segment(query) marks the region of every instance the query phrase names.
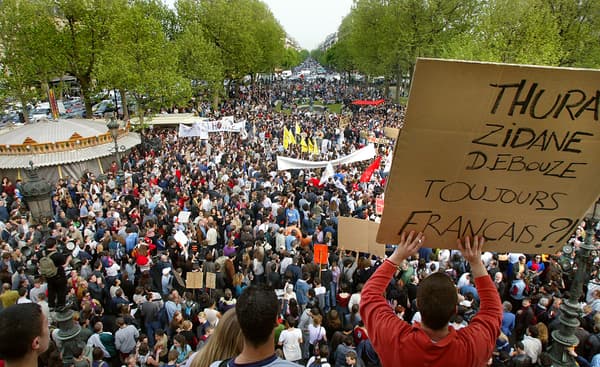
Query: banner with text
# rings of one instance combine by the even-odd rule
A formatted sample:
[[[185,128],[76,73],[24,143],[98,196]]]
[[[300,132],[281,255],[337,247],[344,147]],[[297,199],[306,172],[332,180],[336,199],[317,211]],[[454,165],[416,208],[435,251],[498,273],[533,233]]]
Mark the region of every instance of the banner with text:
[[[202,139],[208,139],[209,133],[222,132],[233,132],[238,133],[245,132],[245,127],[246,121],[235,122],[233,116],[229,116],[216,120],[202,121],[193,123],[192,126],[187,126],[183,124],[179,124],[179,137],[199,137]]]
[[[600,167],[600,71],[421,59],[417,62],[403,131],[396,143],[392,168],[385,195],[385,209],[377,237],[379,243],[398,243],[402,231],[423,231],[433,246],[455,249],[457,237],[478,235],[487,238],[487,250],[540,253],[556,251],[567,241],[578,225],[587,209],[597,200],[600,190],[598,175]]]
[[[311,161],[279,156],[277,158],[277,164],[278,170],[305,169],[323,168],[330,164],[334,166],[353,163],[371,159],[376,156],[376,151],[374,145],[370,144],[345,156],[331,161]]]

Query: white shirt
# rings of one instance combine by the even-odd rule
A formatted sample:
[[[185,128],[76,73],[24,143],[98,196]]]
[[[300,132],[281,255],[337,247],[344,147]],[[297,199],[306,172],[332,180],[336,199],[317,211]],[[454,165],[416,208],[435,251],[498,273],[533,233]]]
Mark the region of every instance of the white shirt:
[[[528,335],[525,335],[523,340],[524,350],[527,355],[531,358],[533,363],[535,364],[541,354],[542,350],[542,345],[540,340],[532,337]]]
[[[359,293],[356,293],[352,294],[348,303],[348,308],[351,313],[352,310],[352,306],[355,304],[360,304],[361,296],[361,294]]]
[[[326,332],[325,328],[321,326],[317,327],[311,322],[308,326],[309,336],[309,342],[310,344],[314,344],[319,340],[324,340],[325,337],[326,339]]]
[[[283,345],[283,352],[286,360],[291,361],[296,361],[302,359],[302,352],[300,346],[300,340],[302,340],[302,333],[300,329],[295,328],[292,328],[281,331],[279,338],[279,343]]]
[[[218,235],[216,230],[214,227],[210,227],[212,228],[209,228],[206,234],[206,239],[208,247],[209,246],[213,246],[217,244],[217,235]]]

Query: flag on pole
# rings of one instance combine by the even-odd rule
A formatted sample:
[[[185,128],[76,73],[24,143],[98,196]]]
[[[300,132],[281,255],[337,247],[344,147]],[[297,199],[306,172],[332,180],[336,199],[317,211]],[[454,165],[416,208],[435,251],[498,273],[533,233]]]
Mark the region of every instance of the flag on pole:
[[[303,138],[301,138],[301,152],[307,152],[309,151],[308,146],[305,139]]]
[[[313,139],[307,139],[308,141],[308,151],[310,154],[314,154],[314,146],[312,140]]]
[[[289,145],[290,144],[297,144],[296,138],[295,137],[293,133],[289,130],[287,130],[288,138]]]
[[[368,166],[361,176],[360,181],[361,183],[368,182],[371,180],[372,175],[374,171],[380,167],[381,160],[381,156],[378,156],[372,164]]]
[[[322,174],[320,182],[320,185],[322,185],[327,182],[329,178],[334,176],[335,172],[332,164],[329,162],[326,167]]]
[[[316,139],[313,139],[313,150],[314,148],[313,154],[318,155],[320,154],[319,146],[318,145]]]
[[[283,148],[287,150],[290,143],[289,136],[289,130],[284,125],[283,140]]]
[[[301,128],[299,123],[297,121],[295,124],[295,135],[300,135],[301,133]]]

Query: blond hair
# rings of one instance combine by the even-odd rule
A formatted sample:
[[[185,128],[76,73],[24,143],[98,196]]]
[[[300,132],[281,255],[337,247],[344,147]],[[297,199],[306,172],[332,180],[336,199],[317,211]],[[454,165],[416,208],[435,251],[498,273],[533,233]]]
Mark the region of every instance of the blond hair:
[[[234,357],[241,353],[244,342],[243,335],[234,309],[229,309],[222,317],[214,330],[214,332],[206,344],[191,362],[190,367],[209,367],[212,362],[226,359]]]

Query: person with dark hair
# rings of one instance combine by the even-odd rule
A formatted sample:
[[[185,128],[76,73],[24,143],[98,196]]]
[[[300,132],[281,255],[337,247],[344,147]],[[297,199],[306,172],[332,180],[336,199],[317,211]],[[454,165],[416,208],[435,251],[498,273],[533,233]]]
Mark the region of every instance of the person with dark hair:
[[[502,309],[498,293],[481,260],[481,255],[484,239],[475,237],[473,245],[468,237],[464,244],[458,239],[458,246],[463,256],[470,264],[471,272],[481,300],[481,309],[469,325],[457,331],[448,325],[450,319],[457,311],[458,296],[452,279],[443,273],[434,273],[421,281],[418,288],[416,302],[421,315],[421,324],[410,325],[397,317],[383,295],[390,280],[400,264],[418,251],[424,240],[424,234],[411,232],[408,236],[403,233],[399,244],[394,252],[376,271],[363,288],[360,306],[361,316],[369,333],[369,337],[384,366],[401,365],[413,366],[426,364],[430,366],[471,366],[476,367],[485,365],[494,351],[496,339],[500,331],[502,316]]]
[[[516,342],[514,350],[511,354],[511,358],[508,366],[515,367],[529,367],[533,366],[533,364],[530,356],[525,352],[523,342]]]
[[[56,268],[56,274],[53,276],[46,279],[48,286],[48,302],[50,309],[57,308],[64,308],[66,304],[67,288],[67,279],[63,266],[71,261],[71,256],[65,257],[64,255],[57,251],[57,240],[51,237],[46,239],[45,244],[45,256],[49,256]]]
[[[302,355],[301,344],[303,343],[302,332],[301,330],[296,328],[297,322],[292,316],[288,316],[285,320],[286,329],[280,333],[278,341],[278,345],[283,347],[283,352],[286,360],[295,362],[302,359]]]
[[[139,333],[136,327],[132,325],[128,325],[122,317],[120,317],[115,320],[118,328],[114,335],[115,341],[115,346],[120,355],[121,361],[124,362],[130,354],[135,353],[136,343],[139,336]]]
[[[40,306],[34,303],[28,303],[14,305],[0,312],[0,359],[5,360],[8,367],[17,366],[37,366],[37,360],[39,355],[45,352],[48,348],[50,340],[47,317],[43,314]]]
[[[255,367],[294,366],[298,366],[291,362],[280,359],[275,353],[274,332],[279,315],[279,303],[275,292],[271,289],[263,285],[251,285],[245,289],[238,299],[235,310],[242,333],[244,337],[244,346],[241,353],[227,362],[227,366],[232,367],[251,364]],[[221,365],[221,361],[212,363],[211,367],[216,367]]]

